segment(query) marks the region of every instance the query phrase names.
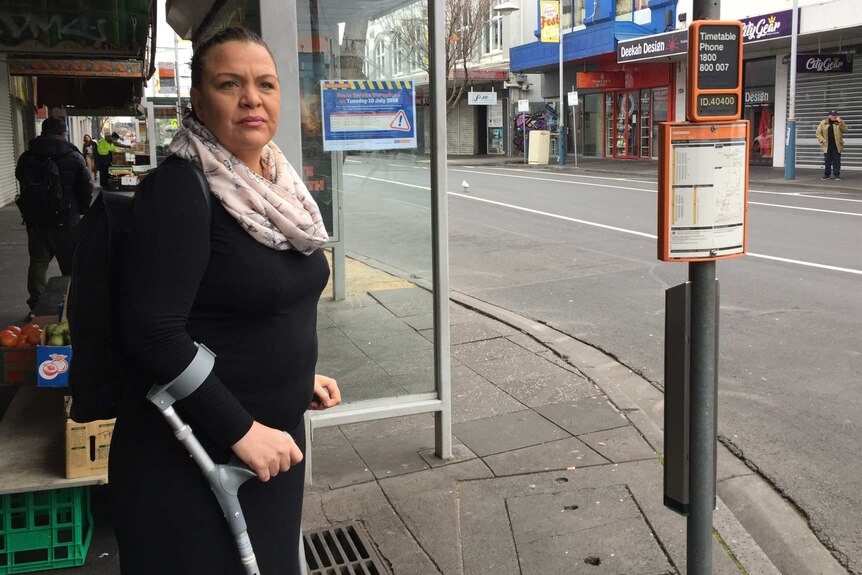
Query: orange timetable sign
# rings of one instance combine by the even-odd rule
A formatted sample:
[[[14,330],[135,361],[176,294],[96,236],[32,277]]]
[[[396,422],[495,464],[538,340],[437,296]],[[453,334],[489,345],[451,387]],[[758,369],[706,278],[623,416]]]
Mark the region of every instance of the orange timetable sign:
[[[738,21],[716,21],[705,20],[693,22],[689,28],[688,75],[686,115],[688,121],[737,120],[741,117],[742,105],[742,63],[743,59],[742,38],[742,23]]]
[[[665,261],[710,261],[741,256],[747,252],[748,152],[749,121],[744,120],[729,122],[687,123],[660,123],[660,154],[658,188],[658,259]]]

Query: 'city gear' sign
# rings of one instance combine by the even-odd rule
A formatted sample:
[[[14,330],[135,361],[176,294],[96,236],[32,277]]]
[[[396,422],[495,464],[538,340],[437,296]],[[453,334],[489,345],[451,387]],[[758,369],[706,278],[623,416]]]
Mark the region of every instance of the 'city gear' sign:
[[[688,121],[727,120],[738,120],[741,114],[742,86],[742,37],[743,25],[738,21],[696,21],[689,27],[689,60],[688,65],[689,75],[687,108],[686,113]]]

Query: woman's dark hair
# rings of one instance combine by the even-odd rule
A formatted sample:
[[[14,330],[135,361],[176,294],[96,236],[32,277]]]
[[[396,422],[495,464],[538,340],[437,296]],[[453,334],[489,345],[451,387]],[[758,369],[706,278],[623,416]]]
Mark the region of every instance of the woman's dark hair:
[[[263,46],[267,51],[274,62],[275,60],[270,49],[260,36],[250,29],[238,27],[230,27],[219,31],[209,37],[194,50],[193,56],[191,62],[191,79],[192,87],[200,87],[203,77],[203,70],[204,60],[210,50],[214,47],[224,43],[233,41],[257,44]]]

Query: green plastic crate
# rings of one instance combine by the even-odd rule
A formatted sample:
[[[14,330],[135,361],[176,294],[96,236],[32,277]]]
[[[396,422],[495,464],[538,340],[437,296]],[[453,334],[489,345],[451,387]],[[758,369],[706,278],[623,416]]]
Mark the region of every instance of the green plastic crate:
[[[88,486],[5,495],[0,495],[0,575],[32,572],[83,565],[91,541],[93,526]]]

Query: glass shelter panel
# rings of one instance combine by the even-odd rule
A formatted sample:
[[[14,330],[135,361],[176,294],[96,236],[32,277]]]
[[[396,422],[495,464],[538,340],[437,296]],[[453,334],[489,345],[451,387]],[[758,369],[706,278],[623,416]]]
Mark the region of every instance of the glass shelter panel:
[[[337,378],[345,403],[435,393],[432,279],[432,196],[428,154],[430,131],[428,34],[416,32],[428,28],[428,5],[424,2],[409,4],[392,0],[338,2],[323,0],[296,0],[300,50],[299,77],[301,103],[302,173],[309,188],[317,194],[330,235],[344,248],[333,250],[333,266],[343,265],[345,299],[334,300],[329,286],[319,304],[319,373]]]

